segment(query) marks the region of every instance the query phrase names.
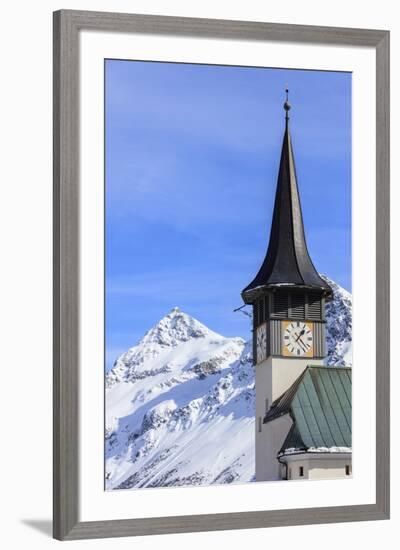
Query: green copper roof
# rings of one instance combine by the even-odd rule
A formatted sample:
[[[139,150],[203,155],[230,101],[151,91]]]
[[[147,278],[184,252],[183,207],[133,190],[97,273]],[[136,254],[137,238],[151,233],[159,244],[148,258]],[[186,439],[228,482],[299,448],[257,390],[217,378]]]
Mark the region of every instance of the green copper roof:
[[[280,453],[289,448],[302,449],[308,449],[312,447],[351,447],[352,443],[351,434],[351,369],[343,367],[309,366],[283,395],[275,401],[265,417],[264,422],[268,422],[284,414],[290,414],[294,422],[282,447]]]

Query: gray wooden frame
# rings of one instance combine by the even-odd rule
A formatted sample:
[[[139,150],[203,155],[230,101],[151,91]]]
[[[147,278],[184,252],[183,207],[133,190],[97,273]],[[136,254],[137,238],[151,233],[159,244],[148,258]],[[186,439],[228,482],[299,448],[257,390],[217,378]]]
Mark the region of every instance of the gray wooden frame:
[[[389,517],[389,156],[389,31],[278,24],[253,22],[62,10],[54,13],[54,490],[54,537],[61,540],[204,531],[385,519]],[[198,515],[105,521],[79,522],[78,497],[79,478],[78,463],[78,409],[79,291],[78,279],[79,239],[79,181],[78,177],[79,157],[79,34],[81,30],[106,31],[253,40],[275,40],[301,43],[350,45],[373,47],[376,52],[376,189],[377,287],[376,424],[376,500],[375,504],[316,508]]]

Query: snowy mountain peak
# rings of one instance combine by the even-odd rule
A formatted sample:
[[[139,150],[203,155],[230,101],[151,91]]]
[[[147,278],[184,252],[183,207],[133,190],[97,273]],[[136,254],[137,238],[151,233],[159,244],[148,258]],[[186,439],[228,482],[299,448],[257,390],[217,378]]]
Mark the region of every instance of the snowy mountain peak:
[[[224,337],[210,330],[196,319],[181,311],[178,307],[174,308],[150,329],[137,344],[119,357],[115,362],[113,367],[107,375],[106,380],[107,388],[120,381],[133,381],[146,376],[153,376],[171,369],[171,362],[174,355],[174,350],[178,347],[193,345],[197,349],[206,346],[208,342],[224,342]]]
[[[200,338],[214,334],[218,336],[197,320],[189,315],[181,311],[178,307],[175,307],[146,333],[139,343],[141,345],[153,343],[162,346],[175,346],[181,342],[185,342],[192,338]]]

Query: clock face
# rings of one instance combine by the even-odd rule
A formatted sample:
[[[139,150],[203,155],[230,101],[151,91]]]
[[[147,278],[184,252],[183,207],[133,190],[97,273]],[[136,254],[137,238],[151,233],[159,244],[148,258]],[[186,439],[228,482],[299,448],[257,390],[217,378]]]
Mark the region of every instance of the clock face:
[[[312,323],[301,321],[286,321],[283,325],[283,355],[291,357],[313,357],[313,328]]]
[[[257,364],[266,359],[267,351],[267,334],[266,325],[265,323],[257,328],[256,337],[256,350]]]

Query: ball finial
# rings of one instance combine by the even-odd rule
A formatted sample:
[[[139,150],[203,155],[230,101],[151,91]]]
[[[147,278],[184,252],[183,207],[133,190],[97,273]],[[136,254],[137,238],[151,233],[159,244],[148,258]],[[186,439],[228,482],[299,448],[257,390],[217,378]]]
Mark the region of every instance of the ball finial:
[[[286,100],[284,104],[284,108],[287,116],[288,112],[291,108],[291,106],[288,100],[289,89],[286,85],[285,91],[286,95]]]

